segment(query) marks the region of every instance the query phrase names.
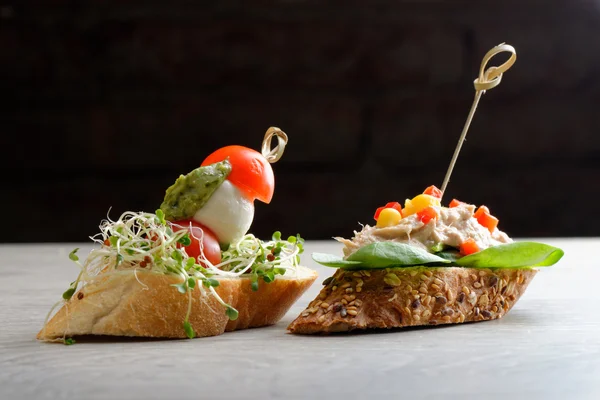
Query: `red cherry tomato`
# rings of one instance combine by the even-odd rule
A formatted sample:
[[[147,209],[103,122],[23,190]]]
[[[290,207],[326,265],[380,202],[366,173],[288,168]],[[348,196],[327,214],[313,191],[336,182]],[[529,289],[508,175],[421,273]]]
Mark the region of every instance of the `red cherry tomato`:
[[[189,236],[192,243],[184,248],[189,256],[197,259],[203,253],[204,257],[214,265],[221,263],[221,250],[217,238],[209,229],[198,223],[192,220],[182,220],[180,221],[172,222],[171,225],[174,232],[184,229],[190,230]],[[202,241],[202,248],[200,244],[200,238]]]
[[[222,161],[228,158],[232,166],[232,170],[227,179],[238,188],[252,200],[257,199],[267,204],[271,201],[274,191],[274,176],[272,168],[270,164],[262,154],[252,149],[241,146],[234,145],[224,147],[214,152],[205,159],[201,165],[203,166]]]

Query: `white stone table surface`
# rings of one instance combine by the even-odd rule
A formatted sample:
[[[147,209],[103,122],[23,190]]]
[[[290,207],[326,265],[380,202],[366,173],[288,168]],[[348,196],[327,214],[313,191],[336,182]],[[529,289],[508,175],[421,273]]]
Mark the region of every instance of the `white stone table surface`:
[[[303,264],[318,270],[320,276],[313,286],[278,324],[271,327],[228,333],[221,336],[191,340],[114,340],[81,341],[72,346],[37,342],[35,337],[49,309],[76,276],[78,268],[66,257],[76,244],[0,245],[0,399],[62,399],[81,400],[104,399],[373,399],[600,399],[600,243],[599,239],[546,239],[542,241],[564,248],[566,255],[558,265],[541,271],[532,282],[524,296],[507,316],[500,320],[460,325],[360,334],[342,334],[326,336],[297,336],[286,333],[286,327],[317,293],[323,280],[334,271],[317,265],[306,255]],[[307,252],[339,252],[341,247],[333,241],[307,241]],[[84,245],[79,254],[86,254],[90,247]]]

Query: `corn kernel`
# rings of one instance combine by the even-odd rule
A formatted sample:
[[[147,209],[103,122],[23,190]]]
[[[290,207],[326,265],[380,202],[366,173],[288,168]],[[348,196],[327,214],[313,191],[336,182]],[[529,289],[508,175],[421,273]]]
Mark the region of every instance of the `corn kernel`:
[[[406,217],[410,215],[415,214],[419,212],[428,207],[435,206],[440,207],[440,199],[429,195],[423,194],[415,196],[412,200],[406,199],[405,206],[402,212],[403,216]]]
[[[402,214],[395,209],[391,208],[384,208],[381,212],[378,218],[376,226],[380,228],[392,226],[398,224],[402,218]]]

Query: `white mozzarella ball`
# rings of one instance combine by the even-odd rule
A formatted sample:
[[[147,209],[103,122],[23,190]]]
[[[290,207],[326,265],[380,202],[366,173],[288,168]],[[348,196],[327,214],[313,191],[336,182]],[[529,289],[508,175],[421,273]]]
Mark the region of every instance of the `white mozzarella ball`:
[[[203,207],[198,210],[193,217],[194,220],[210,229],[217,237],[220,243],[225,244],[229,244],[243,237],[248,231],[252,223],[254,215],[254,207],[253,202],[244,197],[238,188],[226,179],[215,191]]]

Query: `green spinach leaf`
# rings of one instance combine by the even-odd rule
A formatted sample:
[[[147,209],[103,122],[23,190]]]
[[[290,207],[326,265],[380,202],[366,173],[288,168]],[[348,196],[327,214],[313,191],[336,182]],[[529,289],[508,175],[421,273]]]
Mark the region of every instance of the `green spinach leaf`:
[[[365,267],[374,269],[398,266],[406,266],[421,265],[435,263],[445,264],[450,263],[450,261],[430,253],[417,247],[402,243],[390,242],[375,242],[361,248],[347,258],[347,261],[360,261]]]
[[[402,243],[388,242],[377,242],[364,246],[351,255],[346,259],[333,255],[321,253],[312,253],[313,260],[323,265],[330,267],[346,269],[374,269],[431,264],[449,264],[451,261],[425,251],[425,250]]]
[[[473,254],[461,258],[455,261],[456,264],[463,267],[478,268],[513,268],[547,266],[553,265],[561,259],[564,254],[563,250],[546,244],[534,242],[513,242],[515,243],[505,244],[494,246]]]
[[[313,253],[312,256],[313,260],[318,263],[325,266],[336,268],[361,267],[362,263],[358,261],[349,261],[345,260],[341,257],[334,255],[323,253]]]

